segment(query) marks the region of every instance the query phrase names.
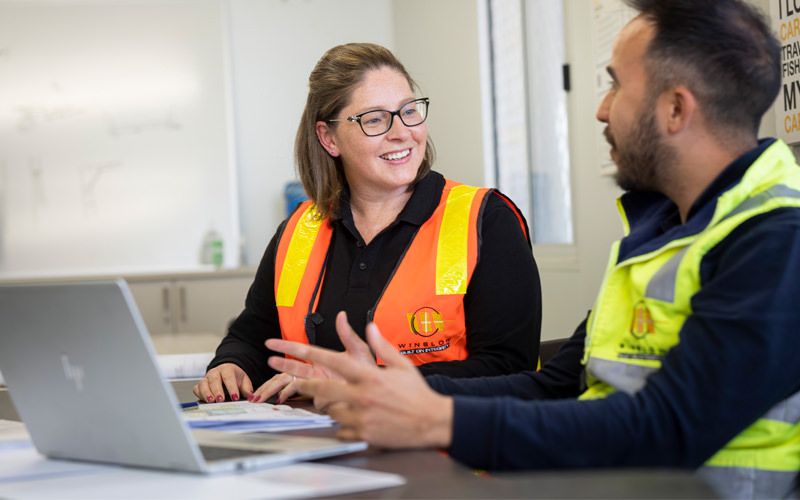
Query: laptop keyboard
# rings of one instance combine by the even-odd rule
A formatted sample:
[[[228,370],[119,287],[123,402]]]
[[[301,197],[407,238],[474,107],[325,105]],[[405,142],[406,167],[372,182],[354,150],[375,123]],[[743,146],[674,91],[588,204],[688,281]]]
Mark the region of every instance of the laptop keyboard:
[[[266,450],[252,450],[236,449],[232,448],[201,445],[200,450],[206,461],[214,461],[232,459],[255,455],[261,455],[268,454],[273,452]]]

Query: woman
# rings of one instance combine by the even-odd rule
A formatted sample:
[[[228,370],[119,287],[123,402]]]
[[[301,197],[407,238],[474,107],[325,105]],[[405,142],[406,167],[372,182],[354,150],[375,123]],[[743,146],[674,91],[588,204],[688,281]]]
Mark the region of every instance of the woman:
[[[439,373],[457,377],[498,375],[534,368],[538,355],[541,310],[540,283],[524,220],[516,207],[499,192],[451,183],[431,169],[434,155],[425,124],[430,100],[415,95],[416,85],[403,66],[386,48],[372,44],[359,43],[336,46],[323,55],[309,77],[309,94],[295,141],[295,155],[302,184],[312,200],[300,205],[280,227],[266,249],[243,310],[220,345],[206,375],[193,389],[199,399],[210,402],[243,397],[260,403],[279,391],[280,402],[295,393],[291,377],[270,370],[265,339],[278,337],[343,350],[334,327],[337,312],[344,310],[357,333],[363,337],[366,323],[375,320],[385,337],[427,374]]]

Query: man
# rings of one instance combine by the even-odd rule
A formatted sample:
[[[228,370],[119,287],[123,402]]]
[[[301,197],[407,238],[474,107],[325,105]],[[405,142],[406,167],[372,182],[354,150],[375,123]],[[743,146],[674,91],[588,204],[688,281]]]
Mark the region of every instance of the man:
[[[297,386],[341,423],[341,435],[386,447],[440,447],[470,466],[493,469],[630,466],[696,468],[722,496],[782,497],[794,488],[800,465],[800,307],[800,172],[789,149],[781,141],[756,139],[759,121],[776,96],[779,85],[779,47],[763,18],[741,0],[629,0],[640,13],[618,36],[608,71],[613,83],[597,112],[618,168],[617,183],[628,192],[619,201],[627,236],[612,246],[610,261],[594,310],[542,372],[466,380],[431,377],[426,381],[371,326],[366,333],[374,353],[388,365],[383,370],[345,353],[333,353],[301,344],[269,341],[268,348],[310,361],[310,366],[290,359],[271,358],[271,366],[302,378],[327,367],[340,378],[302,380]],[[350,341],[354,336],[340,316],[339,333]]]

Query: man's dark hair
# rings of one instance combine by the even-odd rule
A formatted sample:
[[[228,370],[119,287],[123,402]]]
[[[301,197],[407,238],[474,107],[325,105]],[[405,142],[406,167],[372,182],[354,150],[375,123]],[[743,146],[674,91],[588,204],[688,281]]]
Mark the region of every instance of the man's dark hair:
[[[659,92],[678,84],[686,85],[695,95],[712,129],[723,134],[745,132],[755,134],[763,115],[775,99],[780,87],[780,46],[761,13],[741,0],[626,0],[627,4],[639,12],[645,20],[653,24],[655,33],[645,57],[645,64],[652,91]]]

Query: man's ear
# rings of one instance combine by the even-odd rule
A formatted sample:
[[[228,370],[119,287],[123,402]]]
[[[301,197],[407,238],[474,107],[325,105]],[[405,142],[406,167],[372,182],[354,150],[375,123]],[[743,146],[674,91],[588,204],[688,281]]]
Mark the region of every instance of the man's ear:
[[[692,125],[693,121],[697,119],[697,101],[692,91],[685,86],[680,85],[663,92],[661,106],[665,107],[666,127],[667,133],[672,134],[679,133]]]
[[[318,140],[324,149],[333,157],[337,157],[340,155],[333,132],[329,124],[323,121],[317,121],[315,125],[315,130]]]

